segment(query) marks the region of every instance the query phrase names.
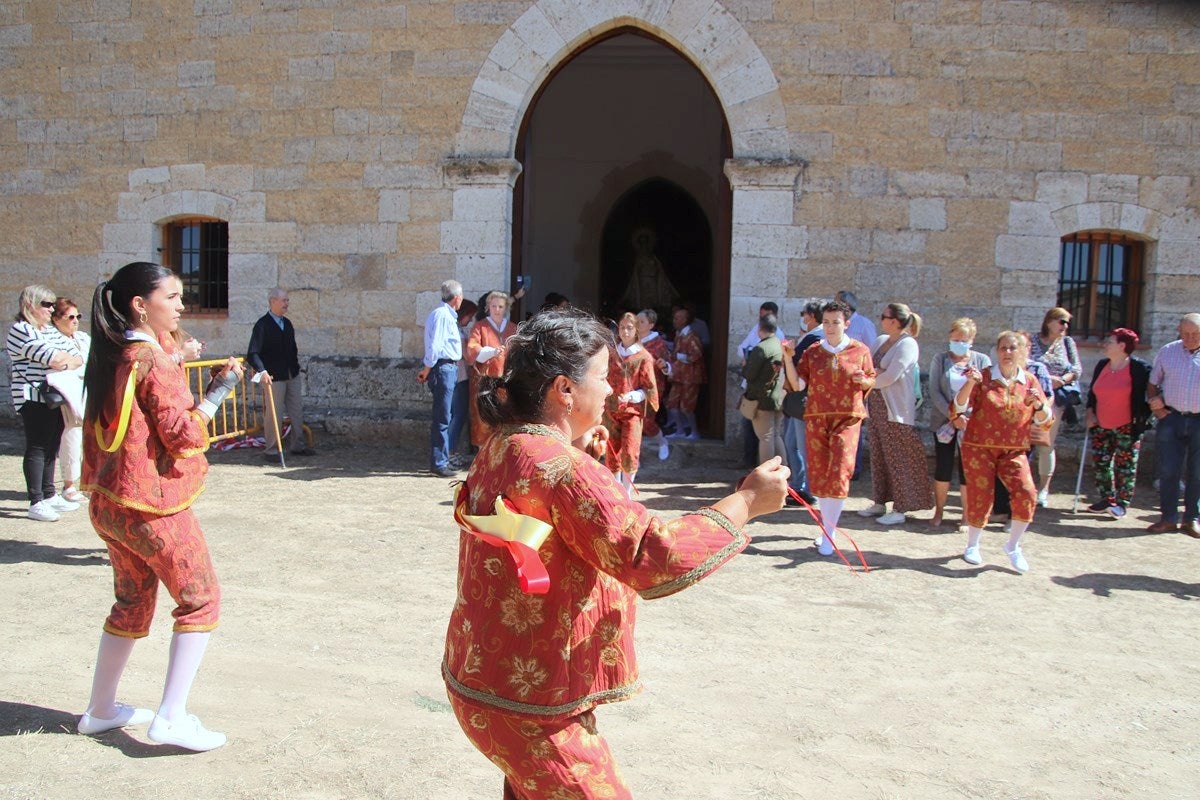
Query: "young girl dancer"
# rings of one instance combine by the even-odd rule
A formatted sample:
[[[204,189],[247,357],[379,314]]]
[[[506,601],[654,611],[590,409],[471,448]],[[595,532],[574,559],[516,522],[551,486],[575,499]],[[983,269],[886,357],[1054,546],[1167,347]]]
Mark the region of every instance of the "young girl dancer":
[[[639,343],[637,319],[633,313],[624,313],[618,324],[619,343],[610,359],[608,381],[614,392],[607,398],[604,422],[610,433],[606,463],[629,495],[633,497],[633,484],[640,462],[644,417],[652,417],[659,405],[653,358]]]
[[[195,406],[183,371],[159,344],[159,337],[176,330],[183,306],[177,283],[169,270],[152,263],[136,262],[122,267],[111,279],[97,286],[92,302],[92,344],[84,380],[88,395],[85,411],[82,488],[92,493],[89,512],[94,528],[106,544],[113,569],[116,600],[103,628],[89,705],[77,726],[81,734],[96,734],[124,726],[150,723],[150,740],[203,752],[225,744],[226,735],[205,729],[194,715],[187,714],[186,701],[212,630],[218,625],[220,591],[204,537],[190,508],[202,489],[206,473],[207,423],[242,374],[241,366],[232,358],[215,373],[204,399]],[[118,684],[136,640],[149,634],[160,580],[177,604],[164,692],[157,713],[116,701]]]

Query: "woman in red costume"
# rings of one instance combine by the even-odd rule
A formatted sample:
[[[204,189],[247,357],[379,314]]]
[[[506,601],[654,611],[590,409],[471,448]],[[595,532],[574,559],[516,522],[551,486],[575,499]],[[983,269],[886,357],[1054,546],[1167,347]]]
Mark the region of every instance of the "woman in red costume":
[[[106,544],[113,569],[116,600],[103,628],[89,705],[77,727],[82,734],[96,734],[124,726],[149,723],[149,739],[199,752],[224,745],[226,735],[208,730],[186,710],[186,700],[212,630],[218,625],[220,591],[203,534],[190,508],[202,489],[206,473],[207,423],[241,375],[241,368],[232,358],[215,374],[204,399],[195,405],[182,370],[159,344],[160,337],[177,329],[182,305],[178,284],[171,271],[152,263],[136,262],[121,268],[111,279],[97,286],[92,305],[92,345],[84,379],[88,395],[85,413],[82,488],[92,493],[89,512],[94,528]],[[164,692],[157,713],[116,701],[118,684],[136,640],[149,634],[160,580],[177,604]]]
[[[626,800],[631,797],[604,739],[596,731],[593,709],[600,704],[625,700],[641,690],[633,642],[636,600],[663,597],[697,583],[747,546],[749,539],[742,529],[750,519],[782,508],[787,470],[776,457],[749,474],[734,493],[705,508],[671,521],[660,519],[629,497],[597,459],[606,446],[607,432],[600,423],[605,401],[612,390],[608,382],[611,334],[593,318],[575,311],[548,312],[534,316],[509,340],[505,374],[481,381],[480,414],[497,429],[477,456],[457,498],[456,517],[461,529],[457,597],[449,623],[443,670],[452,707],[467,737],[505,773],[504,797],[513,800],[564,798]]]
[[[629,495],[633,495],[634,480],[639,466],[644,416],[653,417],[659,405],[653,360],[649,353],[639,344],[636,315],[626,312],[617,324],[619,341],[611,357],[608,379],[613,391],[607,401],[604,421],[609,433],[609,447],[605,462]]]
[[[951,420],[971,410],[961,445],[963,467],[968,487],[965,514],[968,525],[968,545],[962,558],[972,565],[982,564],[980,540],[992,508],[997,477],[1011,495],[1011,532],[1005,550],[1014,569],[1024,574],[1030,568],[1020,546],[1021,539],[1033,518],[1037,491],[1032,479],[1028,458],[1031,425],[1049,426],[1054,416],[1037,379],[1024,368],[1026,345],[1022,334],[1004,330],[997,339],[997,365],[980,370],[973,367],[968,370],[966,382],[958,392],[951,410]]]
[[[469,366],[470,388],[470,398],[478,398],[481,378],[485,376],[498,376],[503,373],[505,361],[505,343],[516,331],[516,326],[508,317],[511,300],[505,292],[493,291],[487,295],[485,302],[487,315],[473,326],[463,353]],[[484,444],[492,432],[490,427],[481,419],[475,399],[470,399],[470,432],[472,445],[478,447]]]
[[[805,413],[806,451],[810,492],[817,497],[823,530],[815,542],[821,555],[831,555],[834,551],[835,531],[843,509],[854,467],[862,421],[866,416],[865,397],[874,385],[875,371],[868,346],[846,334],[846,325],[852,313],[848,305],[840,301],[832,301],[821,307],[821,318],[825,338],[809,346],[802,355],[797,370],[798,390],[809,389]]]

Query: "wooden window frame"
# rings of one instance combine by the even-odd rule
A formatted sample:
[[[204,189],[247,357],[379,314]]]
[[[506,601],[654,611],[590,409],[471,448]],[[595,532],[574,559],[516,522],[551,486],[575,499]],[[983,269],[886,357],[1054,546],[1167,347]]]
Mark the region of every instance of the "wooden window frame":
[[[196,315],[224,315],[228,313],[229,282],[228,277],[228,222],[216,218],[193,216],[174,219],[161,225],[162,245],[159,249],[162,264],[172,270],[183,282],[185,313]],[[198,228],[199,242],[185,245],[183,240],[186,230]],[[190,257],[194,265],[193,270],[185,270],[183,262]]]
[[[1082,231],[1062,237],[1056,303],[1070,312],[1073,318],[1072,335],[1081,340],[1093,339],[1098,340],[1108,331],[1116,327],[1125,327],[1140,331],[1140,317],[1144,284],[1145,242],[1122,233],[1109,231]],[[1114,292],[1103,292],[1105,288],[1118,289]],[[1122,257],[1117,260],[1118,247]]]

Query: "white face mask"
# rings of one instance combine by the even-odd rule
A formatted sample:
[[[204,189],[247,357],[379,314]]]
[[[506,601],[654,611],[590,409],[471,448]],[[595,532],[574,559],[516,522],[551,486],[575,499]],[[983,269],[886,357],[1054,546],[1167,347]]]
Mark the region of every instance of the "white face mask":
[[[950,352],[956,356],[962,356],[966,355],[970,352],[971,346],[970,342],[950,341],[948,344]]]

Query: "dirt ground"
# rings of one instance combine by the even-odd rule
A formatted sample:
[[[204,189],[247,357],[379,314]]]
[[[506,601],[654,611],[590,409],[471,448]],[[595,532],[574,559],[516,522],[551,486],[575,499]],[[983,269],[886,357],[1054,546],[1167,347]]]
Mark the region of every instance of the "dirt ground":
[[[1026,539],[1031,571],[1022,577],[1009,569],[997,525],[984,538],[985,566],[973,567],[960,560],[965,535],[916,522],[886,530],[852,513],[868,504],[869,481],[857,482],[844,521],[874,569],[861,575],[814,553],[812,525],[794,508],[751,524],[752,547],[708,580],[674,597],[641,604],[638,641],[645,692],[631,701],[600,708],[597,717],[636,796],[647,800],[825,798],[1140,798],[1192,800],[1200,795],[1200,643],[1197,634],[1199,542],[1178,534],[1146,535],[1153,499],[1146,489],[1120,524],[1071,514],[1065,477]],[[189,708],[231,741],[213,753],[193,754],[149,742],[143,728],[84,738],[73,731],[87,700],[100,625],[111,601],[111,569],[82,509],[51,525],[26,520],[17,431],[0,430],[0,585],[7,614],[0,631],[0,798],[415,798],[499,798],[500,773],[468,744],[450,713],[438,669],[446,620],[453,599],[456,545],[447,481],[422,473],[419,454],[318,442],[321,453],[286,470],[263,465],[257,450],[215,454],[207,491],[196,505],[224,587],[223,617],[193,691]],[[723,495],[738,473],[723,469],[665,471],[651,464],[640,487],[649,506],[667,516],[689,510]],[[164,591],[155,628],[136,648],[119,696],[128,703],[156,707],[167,657],[171,603]]]

